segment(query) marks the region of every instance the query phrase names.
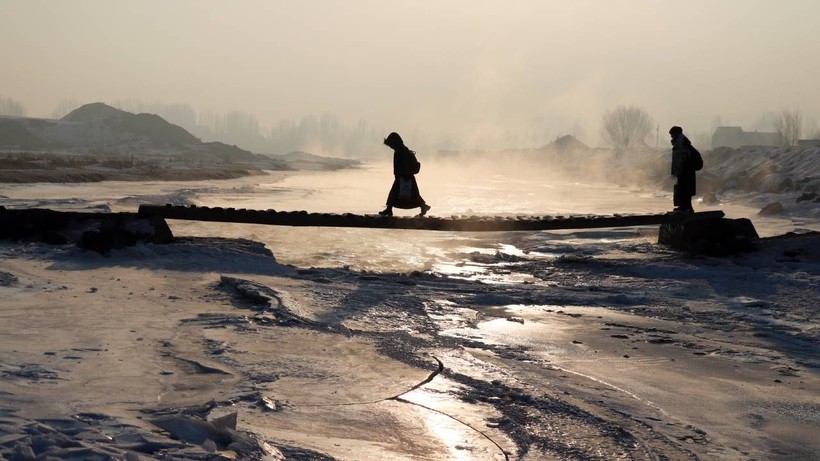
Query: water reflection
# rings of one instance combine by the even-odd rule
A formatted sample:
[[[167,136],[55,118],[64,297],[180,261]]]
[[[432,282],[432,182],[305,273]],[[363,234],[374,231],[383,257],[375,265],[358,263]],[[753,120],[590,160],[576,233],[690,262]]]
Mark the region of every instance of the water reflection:
[[[448,385],[449,389],[430,389],[420,388],[403,395],[401,399],[419,406],[419,411],[425,412],[424,422],[429,434],[436,438],[447,450],[447,460],[502,460],[506,459],[502,448],[495,439],[486,433],[486,418],[496,415],[496,411],[488,407],[484,408],[480,405],[466,405],[452,398],[449,394],[453,387]],[[441,387],[445,380],[438,380]],[[495,434],[497,438],[504,438],[499,434]]]

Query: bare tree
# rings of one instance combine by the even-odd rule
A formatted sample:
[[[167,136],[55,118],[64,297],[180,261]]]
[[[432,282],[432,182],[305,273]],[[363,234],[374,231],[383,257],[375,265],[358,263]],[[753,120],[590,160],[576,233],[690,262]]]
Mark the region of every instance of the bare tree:
[[[775,127],[783,145],[789,147],[797,145],[801,135],[803,120],[802,115],[797,108],[783,110],[780,117],[775,123]]]
[[[27,115],[26,109],[22,104],[15,100],[11,98],[4,97],[0,94],[0,115],[18,116],[23,117]]]
[[[602,135],[603,139],[619,149],[624,149],[638,144],[645,143],[646,138],[650,134],[653,122],[651,117],[645,109],[633,106],[617,106],[614,110],[608,111],[604,114],[602,124],[603,124]]]

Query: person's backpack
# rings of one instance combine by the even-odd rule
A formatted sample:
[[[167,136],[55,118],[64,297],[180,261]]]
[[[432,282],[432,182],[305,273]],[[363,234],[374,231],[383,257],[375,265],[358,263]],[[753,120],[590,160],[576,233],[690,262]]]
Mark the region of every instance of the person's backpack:
[[[701,155],[699,151],[693,146],[689,146],[691,150],[690,160],[692,169],[699,172],[703,167],[703,160]]]

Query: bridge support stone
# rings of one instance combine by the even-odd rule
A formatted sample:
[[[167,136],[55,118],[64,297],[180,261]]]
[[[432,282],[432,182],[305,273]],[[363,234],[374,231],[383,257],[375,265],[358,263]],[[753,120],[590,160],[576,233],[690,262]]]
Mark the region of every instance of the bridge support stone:
[[[47,209],[33,209],[11,210],[0,207],[0,238],[29,241],[41,241],[51,244],[65,244],[74,243],[84,249],[105,253],[112,249],[135,245],[137,242],[170,243],[174,238],[171,231],[164,218],[157,216],[141,217],[134,213],[61,212]]]
[[[756,247],[756,242],[759,237],[751,221],[745,218],[735,219],[724,218],[722,213],[718,216],[708,213],[700,213],[688,214],[682,213],[670,215],[668,221],[660,225],[658,243],[663,244],[675,249],[691,253],[715,256],[725,256],[742,252],[753,251]]]

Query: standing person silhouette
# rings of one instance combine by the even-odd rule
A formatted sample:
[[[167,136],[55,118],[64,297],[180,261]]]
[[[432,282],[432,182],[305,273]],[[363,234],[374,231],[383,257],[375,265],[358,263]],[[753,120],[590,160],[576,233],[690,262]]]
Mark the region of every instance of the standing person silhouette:
[[[676,177],[677,181],[673,189],[673,203],[675,212],[694,212],[692,205],[692,198],[696,193],[696,171],[701,169],[703,165],[702,157],[683,133],[682,127],[674,126],[668,131],[671,137],[672,151],[671,174]]]
[[[420,168],[420,164],[417,160],[414,152],[407,147],[398,133],[392,131],[384,140],[384,144],[393,149],[393,167],[394,181],[388,196],[385,210],[378,212],[383,216],[392,216],[394,207],[404,209],[422,208],[418,216],[424,216],[431,207],[421,197],[415,177]]]

